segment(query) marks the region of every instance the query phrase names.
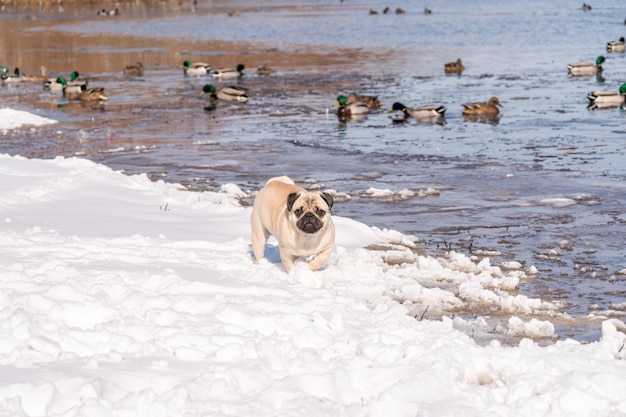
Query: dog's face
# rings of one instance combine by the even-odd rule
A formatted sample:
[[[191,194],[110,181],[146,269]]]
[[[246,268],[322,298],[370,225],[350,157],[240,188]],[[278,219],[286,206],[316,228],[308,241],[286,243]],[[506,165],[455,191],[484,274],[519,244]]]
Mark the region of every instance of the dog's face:
[[[327,193],[311,192],[304,191],[302,192],[295,192],[288,195],[287,204],[287,210],[290,214],[290,220],[293,221],[297,228],[304,233],[313,234],[317,232],[323,228],[326,220],[330,214],[333,203],[333,199],[331,195]]]

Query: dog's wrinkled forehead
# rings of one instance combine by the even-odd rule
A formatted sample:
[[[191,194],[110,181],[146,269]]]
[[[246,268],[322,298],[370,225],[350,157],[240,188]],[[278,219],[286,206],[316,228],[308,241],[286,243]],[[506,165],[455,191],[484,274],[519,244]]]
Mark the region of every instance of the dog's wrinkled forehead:
[[[325,197],[325,194],[311,193],[307,193],[306,195],[302,195],[302,193],[293,193],[288,196],[287,205],[288,211],[297,210],[308,210],[319,211],[319,209],[329,210],[332,206],[332,197]]]
[[[303,207],[306,207],[311,209],[316,207],[316,206],[320,205],[321,201],[320,200],[317,196],[313,196],[309,195],[309,196],[301,198],[298,200],[296,200],[296,204],[301,203]]]

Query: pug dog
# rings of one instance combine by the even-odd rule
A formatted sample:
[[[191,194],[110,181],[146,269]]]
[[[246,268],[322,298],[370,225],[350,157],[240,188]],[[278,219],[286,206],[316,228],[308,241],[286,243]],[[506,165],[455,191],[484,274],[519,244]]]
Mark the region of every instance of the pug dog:
[[[291,178],[284,176],[270,179],[258,193],[255,199],[250,220],[252,247],[256,263],[264,257],[265,245],[270,235],[274,236],[278,242],[281,260],[288,274],[294,266],[295,260],[299,257],[307,258],[314,256],[308,263],[311,270],[316,271],[326,264],[334,248],[335,242],[335,228],[331,216],[331,209],[333,205],[333,197],[327,193],[319,192],[311,192],[297,186]]]

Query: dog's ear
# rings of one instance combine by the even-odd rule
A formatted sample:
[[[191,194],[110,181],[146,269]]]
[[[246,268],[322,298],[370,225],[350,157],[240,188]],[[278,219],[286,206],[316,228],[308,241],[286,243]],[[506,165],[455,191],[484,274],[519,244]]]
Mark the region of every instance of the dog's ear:
[[[320,193],[321,196],[324,201],[328,204],[330,210],[332,208],[334,201],[333,196],[328,193],[322,192],[324,193]]]
[[[288,194],[287,203],[287,209],[289,212],[291,211],[296,200],[299,198],[300,194],[301,193],[295,192]]]

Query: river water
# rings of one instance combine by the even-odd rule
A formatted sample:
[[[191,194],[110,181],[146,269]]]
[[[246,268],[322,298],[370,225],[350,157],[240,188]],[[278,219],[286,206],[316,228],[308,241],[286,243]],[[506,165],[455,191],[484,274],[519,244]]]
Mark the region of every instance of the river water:
[[[559,334],[585,340],[598,339],[601,318],[626,316],[626,157],[626,112],[618,109],[588,111],[586,94],[595,90],[615,90],[626,80],[625,55],[605,52],[605,44],[625,34],[626,5],[620,0],[599,1],[586,13],[576,1],[431,0],[432,15],[423,14],[424,5],[353,0],[344,1],[266,1],[121,3],[119,17],[97,18],[96,8],[66,6],[39,10],[4,10],[0,16],[6,29],[0,44],[0,64],[34,74],[44,64],[50,73],[66,75],[76,69],[90,79],[90,85],[104,87],[111,99],[101,107],[71,103],[33,83],[0,88],[1,105],[27,110],[62,122],[51,127],[2,133],[0,152],[35,157],[80,155],[130,173],[147,173],[153,178],[180,183],[192,189],[213,190],[230,181],[253,192],[270,176],[285,175],[338,192],[335,214],[415,236],[426,254],[439,255],[451,249],[467,254],[488,255],[493,263],[515,260],[538,269],[538,278],[522,283],[520,293],[562,303],[573,320],[557,325]],[[209,101],[199,95],[204,83],[226,84],[206,77],[184,77],[180,65],[184,60],[209,62],[215,67],[246,64],[246,76],[234,82],[249,88],[249,104],[219,103],[213,111],[204,110]],[[333,113],[335,96],[352,92],[380,96],[384,111],[371,113],[365,120],[341,123]],[[386,111],[396,100],[410,106],[440,102],[447,107],[445,122],[393,124]],[[496,95],[503,105],[500,119],[486,123],[462,118],[462,103],[485,100]],[[568,78],[567,63],[594,60],[599,54],[607,57],[601,77]],[[144,77],[124,78],[121,67],[141,60],[146,68]],[[442,65],[461,57],[466,68],[462,75],[445,75]],[[275,71],[269,76],[256,76],[255,69],[266,61]],[[402,6],[404,15],[392,12]],[[381,12],[388,5],[392,13]]]

